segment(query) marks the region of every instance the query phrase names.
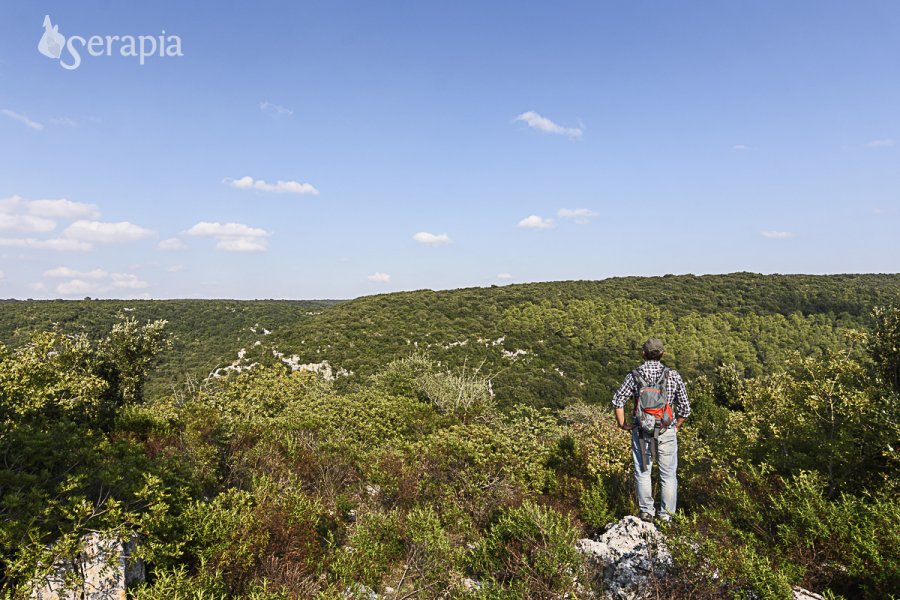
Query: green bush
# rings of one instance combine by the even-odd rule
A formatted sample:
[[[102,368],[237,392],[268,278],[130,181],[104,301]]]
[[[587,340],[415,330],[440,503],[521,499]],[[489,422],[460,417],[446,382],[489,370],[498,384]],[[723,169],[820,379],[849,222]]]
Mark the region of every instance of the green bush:
[[[405,555],[404,534],[404,523],[401,515],[395,511],[386,513],[372,512],[361,514],[358,521],[349,533],[347,543],[336,551],[330,567],[332,576],[341,586],[364,585],[373,588],[380,588],[383,580],[388,574]]]
[[[577,532],[570,520],[553,509],[540,506],[530,500],[517,507],[504,510],[472,553],[470,559],[471,565],[475,572],[493,580],[503,587],[511,587],[516,591],[520,585],[529,598],[554,598],[558,595],[573,590],[575,577],[580,574],[582,563],[575,546]]]
[[[609,504],[607,491],[602,480],[598,479],[583,491],[579,499],[579,516],[588,526],[595,530],[601,530],[609,523],[615,521],[615,515]]]

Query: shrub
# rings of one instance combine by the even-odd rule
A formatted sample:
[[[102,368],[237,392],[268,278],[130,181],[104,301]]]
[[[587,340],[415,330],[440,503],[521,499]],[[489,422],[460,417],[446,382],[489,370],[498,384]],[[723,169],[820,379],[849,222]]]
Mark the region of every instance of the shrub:
[[[349,533],[346,545],[337,550],[330,568],[332,575],[341,586],[348,586],[358,584],[379,589],[385,577],[405,554],[403,520],[397,510],[385,513],[369,512],[360,515],[356,524]]]
[[[595,530],[600,530],[607,524],[615,520],[615,515],[609,504],[607,491],[602,480],[598,479],[588,488],[583,491],[579,499],[579,516],[590,527]]]
[[[476,572],[494,580],[502,587],[522,587],[528,598],[550,598],[573,589],[574,579],[580,572],[582,565],[580,557],[575,547],[577,532],[569,519],[552,509],[543,507],[531,501],[526,501],[521,506],[503,511],[496,523],[491,526],[485,537],[471,553],[471,565]]]
[[[459,574],[463,552],[455,546],[442,526],[440,518],[431,506],[416,507],[406,516],[406,558],[405,562],[406,568],[414,575],[412,587],[423,590],[422,594],[426,597],[439,597],[453,585]]]

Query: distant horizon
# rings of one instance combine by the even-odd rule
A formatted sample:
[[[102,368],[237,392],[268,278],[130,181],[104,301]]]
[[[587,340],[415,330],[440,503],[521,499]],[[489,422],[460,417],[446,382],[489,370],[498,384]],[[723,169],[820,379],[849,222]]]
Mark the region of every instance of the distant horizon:
[[[354,297],[398,291],[686,273],[900,273],[900,78],[894,76],[900,49],[900,3],[881,0],[726,3],[708,0],[668,3],[622,3],[569,0],[555,4],[458,3],[290,3],[262,0],[251,5],[205,4],[41,0],[0,4],[0,295],[18,298]]]
[[[744,274],[764,276],[803,277],[882,276],[900,276],[900,272],[824,273],[762,273],[747,271],[735,271],[726,273],[706,273],[702,274],[686,273],[673,273],[646,276],[638,275],[613,276],[599,279],[579,279],[535,281],[491,284],[478,286],[466,286],[454,288],[420,288],[387,292],[377,292],[353,297],[341,298],[332,297],[284,298],[269,297],[265,298],[206,297],[126,298],[122,297],[42,298],[1,298],[0,302],[77,302],[92,301],[129,302],[180,301],[221,301],[254,302],[262,301],[285,302],[348,302],[367,297],[427,291],[436,292],[449,292],[473,289],[488,289],[496,287],[507,287],[540,284],[558,284],[584,282],[596,282],[617,279],[637,278],[646,279],[673,277],[721,277]]]

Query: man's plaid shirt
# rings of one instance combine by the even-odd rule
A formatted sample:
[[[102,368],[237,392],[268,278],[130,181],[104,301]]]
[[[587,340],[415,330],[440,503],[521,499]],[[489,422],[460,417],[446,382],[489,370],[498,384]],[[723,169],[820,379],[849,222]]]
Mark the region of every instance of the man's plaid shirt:
[[[691,411],[685,385],[683,380],[677,371],[670,369],[667,380],[666,388],[668,401],[673,408],[676,418],[687,418]],[[613,397],[613,407],[622,408],[629,399],[634,399],[636,392],[636,384],[633,376],[630,371],[626,376],[623,383]],[[637,369],[646,382],[655,382],[662,372],[663,366],[659,360],[647,360]]]

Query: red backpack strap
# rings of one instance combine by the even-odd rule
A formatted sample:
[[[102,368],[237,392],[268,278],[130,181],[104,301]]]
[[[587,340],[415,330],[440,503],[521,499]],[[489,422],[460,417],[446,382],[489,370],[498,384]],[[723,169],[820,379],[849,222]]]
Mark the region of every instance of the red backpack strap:
[[[663,389],[665,393],[666,403],[663,412],[668,414],[670,419],[670,423],[674,423],[675,420],[674,415],[670,401],[667,384],[669,376],[671,370],[667,367],[663,367],[663,371],[659,380],[661,389]]]

